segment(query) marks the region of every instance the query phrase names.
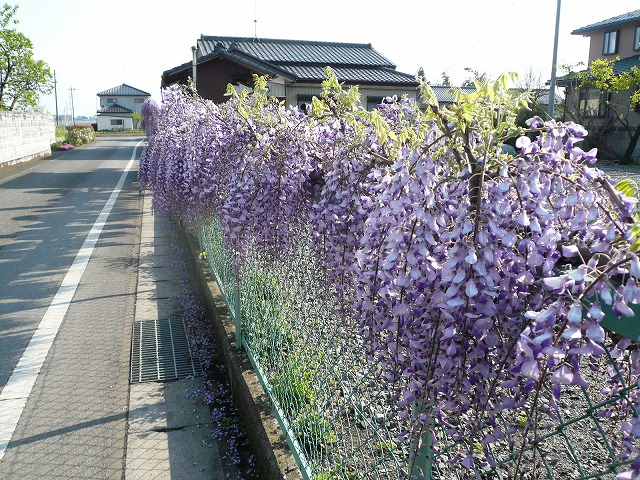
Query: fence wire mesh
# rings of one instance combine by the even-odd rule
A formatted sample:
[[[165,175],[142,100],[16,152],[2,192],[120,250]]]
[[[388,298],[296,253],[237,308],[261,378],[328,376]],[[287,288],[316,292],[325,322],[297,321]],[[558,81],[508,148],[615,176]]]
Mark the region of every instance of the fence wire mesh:
[[[541,399],[536,419],[512,413],[512,418],[501,419],[512,426],[507,437],[482,450],[481,445],[469,445],[467,439],[450,439],[445,428],[437,425],[419,443],[400,443],[397,438],[403,426],[388,385],[380,381],[377,366],[368,360],[365,347],[348,312],[340,315],[334,292],[325,290],[322,270],[304,241],[282,261],[275,264],[250,253],[243,261],[242,271],[238,272],[220,226],[214,221],[196,230],[201,247],[214,274],[236,325],[242,333],[242,344],[254,364],[306,479],[400,479],[413,477],[406,466],[418,456],[417,465],[423,464],[423,478],[433,479],[470,478],[503,479],[614,479],[632,461],[624,453],[620,424],[630,415],[639,416],[636,407],[639,394],[637,380],[619,370],[612,357],[630,353],[616,351],[610,343],[603,346],[606,353],[583,367],[589,372],[589,387],[565,386],[557,410],[552,405],[551,384],[537,394]],[[470,469],[460,469],[460,455],[473,448],[487,461]],[[610,388],[612,375],[618,377],[624,387],[617,390]],[[428,440],[431,434],[438,439],[439,450],[431,451]],[[523,401],[523,412],[533,399]]]

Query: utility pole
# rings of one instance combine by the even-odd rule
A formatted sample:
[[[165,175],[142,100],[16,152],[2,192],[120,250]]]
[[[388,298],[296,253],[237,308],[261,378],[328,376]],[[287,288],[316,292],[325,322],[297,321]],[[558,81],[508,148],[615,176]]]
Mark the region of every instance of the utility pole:
[[[55,124],[57,128],[59,125],[58,103],[57,90],[57,88],[56,71],[54,69],[54,87],[55,105],[55,109],[56,117]]]
[[[191,47],[192,53],[192,75],[193,87],[196,92],[197,92],[197,49],[196,45]]]
[[[71,108],[73,125],[75,126],[76,125],[75,120],[74,103],[73,96],[73,92],[74,88],[72,87],[70,88],[71,96]]]
[[[254,0],[254,40],[258,40],[257,33],[257,0]]]
[[[554,45],[553,52],[552,69],[551,76],[549,97],[548,112],[549,117],[552,119],[554,116],[555,99],[556,81],[557,55],[558,45],[559,28],[560,18],[561,4],[561,0],[557,0],[557,7],[555,28]]]

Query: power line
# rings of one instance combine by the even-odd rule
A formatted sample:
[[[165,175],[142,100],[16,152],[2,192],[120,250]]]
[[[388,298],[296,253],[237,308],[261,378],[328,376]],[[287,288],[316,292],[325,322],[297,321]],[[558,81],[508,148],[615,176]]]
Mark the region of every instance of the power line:
[[[486,35],[490,31],[496,26],[513,7],[519,0],[514,0],[510,6],[506,8],[498,18],[471,44],[472,45],[465,50],[450,66],[445,69],[443,73],[447,72],[453,67],[477,45]]]

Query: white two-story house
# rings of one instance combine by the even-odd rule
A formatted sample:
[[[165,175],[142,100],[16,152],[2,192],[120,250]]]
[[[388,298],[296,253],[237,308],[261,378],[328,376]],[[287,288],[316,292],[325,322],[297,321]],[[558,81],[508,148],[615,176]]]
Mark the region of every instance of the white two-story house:
[[[97,112],[97,125],[98,131],[110,131],[133,130],[134,127],[132,117],[132,113],[136,111],[140,111],[145,100],[149,99],[151,95],[144,91],[137,89],[126,84],[124,84],[101,92],[97,94],[100,100],[100,108]]]

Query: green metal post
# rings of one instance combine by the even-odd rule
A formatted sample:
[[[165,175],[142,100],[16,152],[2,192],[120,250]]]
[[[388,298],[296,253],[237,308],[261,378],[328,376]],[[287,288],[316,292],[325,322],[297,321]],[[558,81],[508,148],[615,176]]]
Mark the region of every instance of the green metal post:
[[[432,416],[429,423],[424,425],[421,436],[416,436],[411,448],[411,470],[409,473],[409,479],[419,479],[432,480],[433,442],[432,431],[435,426],[435,422]],[[417,418],[420,412],[418,405],[414,406],[414,418]]]

